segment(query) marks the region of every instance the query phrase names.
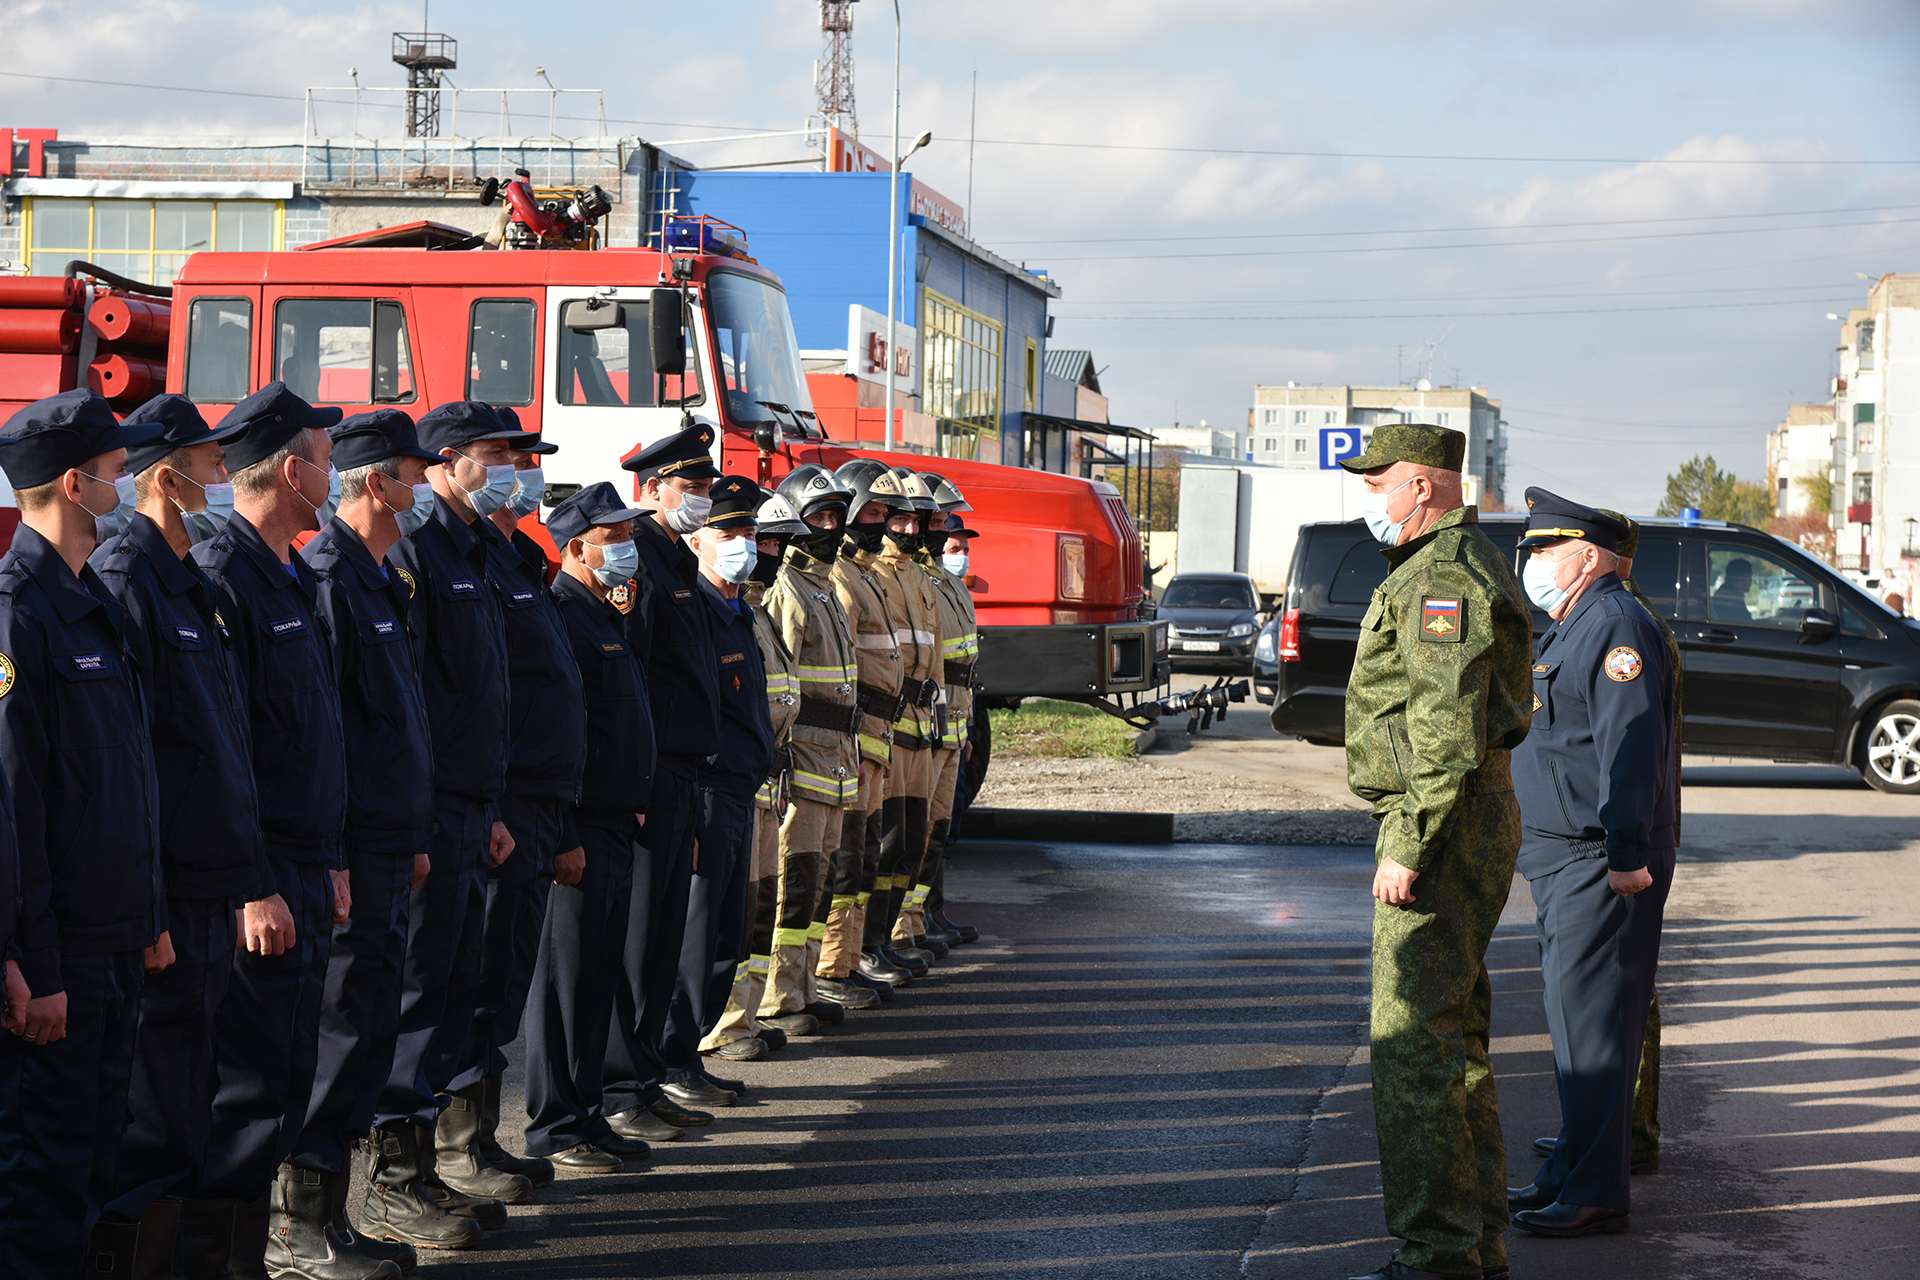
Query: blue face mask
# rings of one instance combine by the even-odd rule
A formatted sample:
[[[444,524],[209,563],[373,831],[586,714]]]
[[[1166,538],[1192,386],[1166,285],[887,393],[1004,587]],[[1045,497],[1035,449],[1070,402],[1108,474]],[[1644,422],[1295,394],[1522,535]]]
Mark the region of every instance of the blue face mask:
[[[1387,493],[1366,493],[1361,499],[1360,512],[1370,531],[1377,541],[1387,546],[1398,545],[1406,520],[1393,521],[1388,514],[1391,497],[1412,483],[1410,479]]]
[[[508,500],[514,492],[517,473],[511,465],[487,465],[485,482],[479,490],[462,490],[468,497],[471,504],[478,515],[485,517],[507,505]],[[474,461],[469,455],[459,454],[470,461]]]
[[[516,471],[514,488],[505,505],[517,517],[524,518],[538,509],[545,490],[545,482],[542,468],[536,467]]]
[[[713,565],[714,572],[724,580],[736,584],[745,583],[750,577],[757,562],[758,552],[757,545],[753,539],[744,537],[717,541]]]
[[[624,542],[600,545],[599,549],[604,557],[604,564],[591,570],[605,585],[616,588],[628,582],[640,565],[636,544],[630,540]]]
[[[431,517],[435,508],[436,496],[430,484],[422,483],[411,487],[414,500],[412,508],[394,513],[401,537],[410,536],[425,526]]]
[[[115,487],[117,504],[105,514],[96,513],[83,505],[82,509],[95,516],[97,541],[103,542],[127,531],[134,508],[135,478],[131,475],[119,477],[111,481],[81,471],[81,474],[100,483],[110,483]]]
[[[965,577],[969,563],[969,555],[965,553],[944,553],[942,557],[942,564],[949,573],[957,577]]]
[[[340,475],[337,470],[329,466],[327,470],[329,481],[329,493],[327,499],[315,508],[318,528],[324,528],[333,518],[337,511],[342,494]],[[317,471],[319,467],[303,459],[295,458],[298,462]]]
[[[1542,610],[1551,613],[1568,596],[1568,591],[1557,585],[1558,563],[1546,561],[1535,555],[1530,555],[1523,568],[1522,577],[1523,589],[1529,600]]]
[[[226,526],[234,512],[234,489],[231,483],[219,482],[202,486],[184,474],[175,471],[176,477],[203,489],[207,506],[203,511],[193,511],[179,507],[182,520],[191,542],[197,544],[213,538]]]

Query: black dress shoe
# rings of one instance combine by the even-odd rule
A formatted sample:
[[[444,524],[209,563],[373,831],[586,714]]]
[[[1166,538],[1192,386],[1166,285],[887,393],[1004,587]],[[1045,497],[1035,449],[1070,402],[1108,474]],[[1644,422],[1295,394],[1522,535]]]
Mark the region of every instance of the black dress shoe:
[[[1569,1238],[1595,1233],[1619,1233],[1629,1229],[1629,1211],[1593,1206],[1583,1206],[1556,1202],[1546,1208],[1519,1211],[1512,1215],[1511,1224],[1533,1234],[1556,1237]]]
[[[625,1160],[643,1160],[650,1159],[651,1149],[647,1142],[623,1137],[617,1134],[610,1133],[595,1143],[602,1151]]]
[[[728,1107],[734,1105],[735,1097],[731,1092],[713,1085],[697,1077],[691,1080],[667,1083],[661,1086],[664,1096],[673,1103],[686,1107]]]
[[[1412,1268],[1395,1260],[1391,1260],[1382,1267],[1361,1277],[1353,1277],[1352,1280],[1450,1280],[1450,1278],[1438,1273]]]
[[[1544,1158],[1550,1158],[1558,1151],[1560,1140],[1556,1137],[1542,1137],[1534,1140],[1532,1144],[1532,1149],[1535,1154]]]
[[[877,952],[862,952],[854,972],[861,976],[877,981],[889,983],[894,988],[910,986],[915,976],[910,970],[887,961]],[[820,979],[824,995],[826,979]]]
[[[789,1040],[785,1033],[776,1028],[764,1026],[758,1028],[756,1035],[769,1051],[777,1051],[783,1049]]]
[[[856,968],[843,980],[837,980],[846,984],[864,988],[874,993],[883,1004],[894,997],[893,983],[864,975]]]
[[[576,1145],[549,1157],[558,1174],[573,1176],[587,1176],[618,1173],[624,1168],[622,1158],[593,1143],[589,1142]]]
[[[682,1128],[703,1126],[713,1123],[713,1117],[710,1113],[681,1106],[668,1098],[664,1097],[647,1104],[645,1110],[658,1119]]]
[[[837,1025],[845,1020],[846,1009],[837,1003],[822,1000],[808,1004],[803,1011],[812,1016],[822,1027]]]
[[[749,1091],[747,1084],[740,1080],[715,1075],[703,1065],[700,1069],[701,1076],[709,1084],[739,1097],[745,1097]]]
[[[608,1126],[616,1134],[624,1138],[650,1142],[662,1142],[678,1140],[684,1136],[683,1130],[656,1115],[650,1108],[641,1107],[607,1116]]]
[[[1556,1202],[1557,1192],[1546,1191],[1537,1184],[1530,1184],[1523,1187],[1508,1187],[1507,1192],[1508,1207],[1510,1211],[1542,1209]]]
[[[888,994],[883,998],[872,986],[852,980],[857,974],[846,980],[821,978],[816,981],[821,1002],[836,1004],[843,1009],[875,1009],[886,999],[891,999],[892,985],[882,983]]]

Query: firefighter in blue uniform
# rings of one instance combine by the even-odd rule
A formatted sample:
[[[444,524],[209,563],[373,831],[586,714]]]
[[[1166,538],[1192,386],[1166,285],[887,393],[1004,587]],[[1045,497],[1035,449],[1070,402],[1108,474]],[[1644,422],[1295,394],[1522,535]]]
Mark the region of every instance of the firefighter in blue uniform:
[[[340,420],[340,410],[314,407],[276,381],[238,403],[219,424],[248,428],[225,446],[236,511],[223,531],[193,547],[194,560],[220,590],[216,602],[245,692],[263,842],[263,873],[246,892],[229,989],[216,1018],[216,1088],[206,1160],[196,1197],[203,1202],[183,1207],[180,1242],[196,1251],[189,1269],[201,1273],[227,1264],[235,1274],[258,1274],[263,1265],[269,1189],[305,1120],[316,1063],[319,1017],[334,924],[346,918],[350,890],[340,848],[346,793],[344,745],[330,641],[315,612],[315,577],[293,550],[295,537],[323,526],[337,492],[326,429]]]
[[[436,1173],[435,1131],[441,1109],[437,1094],[450,1083],[471,1026],[480,965],[487,868],[511,857],[515,844],[499,814],[508,756],[509,706],[506,631],[499,597],[486,583],[490,547],[502,539],[486,516],[504,502],[514,487],[508,449],[532,437],[512,432],[486,404],[460,400],[439,406],[419,420],[421,446],[448,461],[431,472],[435,511],[422,528],[395,544],[389,566],[408,588],[410,613],[422,638],[422,675],[434,753],[429,873],[411,895],[399,1030],[392,1066],[376,1107],[364,1218],[368,1235],[432,1247],[468,1247],[476,1241],[472,1225],[494,1229],[505,1224],[504,1200],[522,1201],[532,1193],[529,1180],[512,1176],[502,1197],[473,1196],[449,1187]]]
[[[412,1246],[360,1236],[346,1217],[352,1142],[367,1133],[396,1046],[410,891],[426,874],[431,819],[432,747],[418,663],[418,645],[402,583],[386,563],[394,544],[430,517],[435,500],[425,474],[445,460],[418,447],[413,421],[390,407],[347,418],[329,432],[343,488],[338,512],[301,553],[317,578],[319,615],[331,636],[347,750],[348,798],[344,843],[354,900],[352,918],[334,930],[321,1022],[318,1073],[302,1130],[275,1186],[269,1266],[277,1273],[296,1272],[307,1280],[367,1280],[384,1265],[412,1267]]]
[[[19,914],[8,953],[28,991],[20,992],[10,972],[9,1035],[0,1038],[0,1274],[15,1280],[79,1275],[89,1233],[111,1192],[114,1160],[123,1133],[143,972],[171,962],[170,940],[166,936],[155,777],[146,705],[123,611],[86,561],[97,543],[96,518],[124,521],[133,500],[125,453],[160,433],[157,423],[122,427],[103,398],[77,390],[31,404],[7,422],[4,465],[22,516],[10,550],[0,562],[0,758],[15,801],[20,882]]]
[[[625,963],[627,982],[616,998],[616,1035],[608,1049],[604,1107],[614,1133],[639,1141],[668,1140],[680,1136],[680,1126],[712,1123],[710,1113],[681,1106],[664,1094],[670,1063],[663,1057],[663,1042],[684,935],[697,833],[699,768],[721,749],[717,678],[710,610],[701,597],[697,559],[680,540],[704,524],[711,505],[709,490],[720,474],[711,457],[717,433],[710,424],[697,423],[625,457],[621,465],[638,476],[639,505],[652,511],[634,525],[641,571],[625,602],[625,632],[647,675],[658,755],[645,824],[637,851]]]
[[[497,1141],[502,1077],[508,1065],[505,1048],[517,1038],[538,954],[555,858],[578,843],[562,843],[567,809],[577,795],[585,758],[586,734],[579,668],[548,587],[548,561],[542,547],[518,527],[519,520],[536,512],[545,489],[541,458],[555,451],[553,444],[530,440],[508,453],[516,474],[513,492],[489,517],[503,539],[489,545],[488,581],[500,599],[506,621],[512,725],[503,818],[516,843],[516,855],[487,872],[481,967],[474,1020],[438,1131],[439,1173],[452,1187],[474,1194],[499,1194],[503,1176],[525,1176],[535,1187],[551,1182],[556,1172],[547,1159],[511,1156]],[[495,409],[508,428],[520,426],[512,408]]]
[[[714,649],[721,737],[720,750],[699,769],[698,864],[694,871],[676,983],[662,1050],[670,1069],[664,1092],[674,1101],[685,1106],[730,1106],[739,1085],[708,1075],[699,1052],[700,1042],[720,1023],[745,946],[755,818],[754,798],[773,765],[774,734],[767,704],[766,678],[750,606],[740,591],[758,563],[757,512],[764,496],[756,483],[731,474],[712,484],[707,522],[685,540],[699,562],[698,596],[707,610]]]
[[[129,642],[144,673],[159,794],[166,923],[175,963],[148,978],[142,991],[128,1126],[116,1164],[113,1199],[105,1209],[92,1254],[110,1251],[127,1225],[139,1224],[138,1251],[144,1256],[170,1256],[182,1196],[192,1190],[203,1161],[214,1079],[214,1019],[230,982],[237,926],[233,910],[260,875],[261,839],[246,709],[231,649],[214,606],[215,588],[190,557],[191,548],[222,530],[234,509],[223,447],[246,429],[243,423],[214,432],[190,399],[167,393],[130,413],[127,424],[157,423],[163,434],[128,452],[137,505],[124,532],[102,544],[89,561],[130,620]]]
[[[1624,523],[1536,487],[1527,491],[1530,519],[1519,545],[1529,553],[1521,581],[1530,599],[1556,621],[1536,647],[1532,728],[1513,756],[1513,775],[1524,831],[1518,862],[1536,901],[1544,992],[1563,1122],[1559,1145],[1530,1186],[1509,1189],[1513,1225],[1539,1235],[1570,1236],[1627,1229],[1633,1093],[1655,973],[1663,913],[1674,870],[1676,791],[1670,658],[1661,630],[1614,573]]]
[[[650,1155],[647,1143],[613,1134],[602,1106],[604,1063],[617,991],[626,984],[623,967],[637,843],[653,786],[655,743],[647,680],[625,632],[615,594],[626,591],[638,566],[633,527],[649,513],[622,503],[611,483],[590,484],[551,510],[546,526],[563,558],[551,590],[583,684],[587,753],[578,802],[568,808],[527,1013],[527,1150],[571,1176],[618,1172],[626,1159]]]

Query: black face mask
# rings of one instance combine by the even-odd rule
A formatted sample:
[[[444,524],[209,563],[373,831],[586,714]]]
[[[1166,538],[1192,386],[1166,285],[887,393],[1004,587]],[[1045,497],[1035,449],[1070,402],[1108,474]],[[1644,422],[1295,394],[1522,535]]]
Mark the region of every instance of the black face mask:
[[[945,546],[950,537],[944,529],[923,535],[922,548],[928,555],[938,558],[944,553]]]
[[[770,554],[762,551],[757,553],[756,565],[750,576],[748,581],[769,586],[773,584],[782,560],[782,553]]]
[[[886,533],[886,539],[902,552],[910,555],[919,549],[923,535],[917,532],[903,533],[888,529]]]
[[[845,538],[857,549],[866,553],[877,554],[882,550],[887,531],[882,523],[848,525]]]
[[[820,563],[831,565],[837,558],[845,533],[841,528],[811,530],[808,534],[794,537],[793,543]]]

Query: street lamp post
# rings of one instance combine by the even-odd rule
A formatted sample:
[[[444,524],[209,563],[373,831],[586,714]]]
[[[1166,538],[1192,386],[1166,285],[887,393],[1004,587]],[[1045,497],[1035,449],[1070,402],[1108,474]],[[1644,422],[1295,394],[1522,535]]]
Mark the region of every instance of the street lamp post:
[[[894,161],[890,170],[888,220],[888,278],[886,351],[887,355],[885,417],[885,449],[891,452],[895,447],[895,388],[897,360],[895,350],[895,314],[897,287],[896,270],[898,226],[898,181],[901,162],[899,154],[900,106],[900,16],[898,0],[893,0],[895,23],[893,118],[892,141],[888,157]]]

